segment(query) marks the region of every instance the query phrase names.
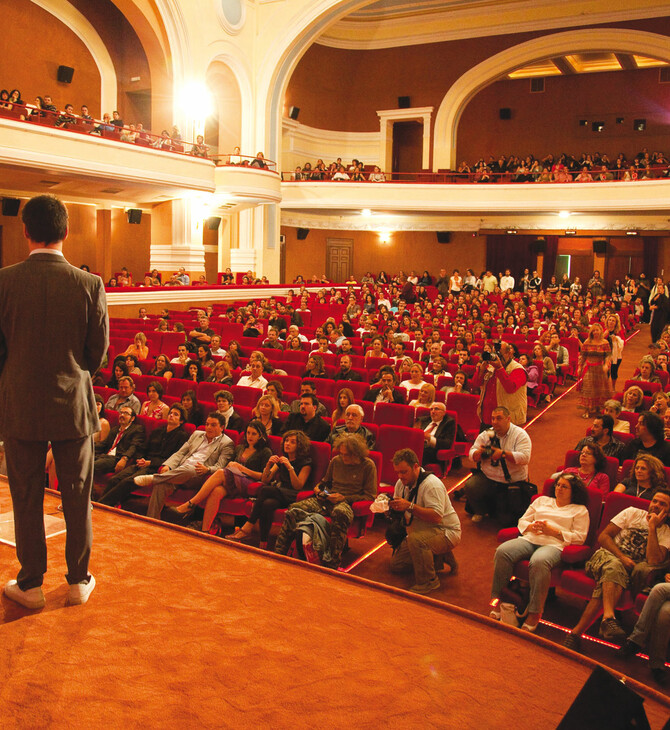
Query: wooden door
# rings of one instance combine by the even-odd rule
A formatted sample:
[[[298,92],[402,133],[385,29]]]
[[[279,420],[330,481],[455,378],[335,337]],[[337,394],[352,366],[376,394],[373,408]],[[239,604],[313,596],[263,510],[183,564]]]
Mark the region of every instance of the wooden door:
[[[423,142],[423,127],[422,123],[415,121],[394,122],[393,129],[393,146],[392,169],[393,173],[406,173],[401,175],[393,175],[393,179],[405,181],[412,181],[416,179],[414,175],[406,174],[420,172],[422,168]]]
[[[326,276],[329,281],[335,283],[344,283],[350,278],[353,272],[353,239],[328,238],[326,242]]]
[[[573,282],[577,276],[580,278],[580,282],[584,291],[588,282],[593,274],[593,263],[594,259],[592,251],[591,253],[575,254],[571,255],[570,277]]]

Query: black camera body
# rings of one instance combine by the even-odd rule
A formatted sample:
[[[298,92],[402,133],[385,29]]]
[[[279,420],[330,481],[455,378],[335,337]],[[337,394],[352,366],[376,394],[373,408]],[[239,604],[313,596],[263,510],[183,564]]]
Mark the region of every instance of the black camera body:
[[[489,362],[497,359],[498,357],[497,353],[492,353],[487,351],[483,351],[481,354],[481,360],[484,362]]]
[[[484,446],[481,451],[481,456],[482,460],[486,460],[491,459],[494,449],[501,449],[501,443],[499,438],[492,429],[489,433],[489,443]],[[500,463],[499,460],[491,460],[491,465],[496,466]]]

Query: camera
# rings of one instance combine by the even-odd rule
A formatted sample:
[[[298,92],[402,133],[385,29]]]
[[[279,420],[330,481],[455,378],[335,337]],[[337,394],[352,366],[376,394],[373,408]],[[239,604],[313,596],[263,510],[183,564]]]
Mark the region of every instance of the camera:
[[[483,351],[481,354],[481,360],[485,362],[489,362],[497,359],[498,357],[497,353],[493,352],[493,353],[487,351]]]
[[[486,460],[491,459],[494,449],[501,449],[501,444],[500,440],[493,430],[486,432],[489,437],[489,443],[484,446],[481,451],[481,456],[482,460]],[[501,462],[498,460],[491,460],[491,465],[496,466]]]

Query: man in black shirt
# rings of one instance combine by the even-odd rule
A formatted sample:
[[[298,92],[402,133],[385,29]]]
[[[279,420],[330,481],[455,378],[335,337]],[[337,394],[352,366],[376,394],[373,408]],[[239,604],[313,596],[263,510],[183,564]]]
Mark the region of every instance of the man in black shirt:
[[[605,414],[601,416],[596,416],[591,428],[591,435],[581,439],[575,447],[575,451],[581,451],[584,445],[596,443],[600,446],[603,452],[607,456],[612,456],[620,461],[624,448],[624,443],[613,437],[614,421],[610,415]]]
[[[362,382],[362,376],[358,373],[352,370],[352,364],[351,357],[345,354],[341,356],[339,363],[340,365],[340,370],[335,375],[335,381],[351,381]]]
[[[282,432],[285,433],[292,430],[298,430],[304,432],[311,441],[325,441],[328,437],[330,433],[330,427],[326,421],[316,413],[317,407],[319,403],[315,395],[311,394],[306,394],[300,397],[300,409],[299,413],[291,413],[286,421]]]
[[[201,315],[198,320],[199,326],[189,332],[189,339],[196,347],[199,345],[209,345],[211,338],[215,333],[209,326],[209,319],[205,315]]]
[[[660,416],[648,411],[644,411],[639,414],[635,428],[636,438],[626,444],[621,457],[622,461],[635,458],[638,453],[648,453],[660,459],[665,466],[670,466],[670,444],[664,440],[664,423]]]

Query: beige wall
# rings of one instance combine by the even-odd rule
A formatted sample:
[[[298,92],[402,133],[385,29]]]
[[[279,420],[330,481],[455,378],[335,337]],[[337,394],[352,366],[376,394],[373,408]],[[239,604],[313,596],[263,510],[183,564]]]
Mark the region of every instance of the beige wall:
[[[133,282],[141,283],[145,274],[150,268],[151,215],[143,211],[141,224],[129,224],[124,210],[115,207],[112,211],[111,228],[111,263],[112,273],[117,272],[125,265],[133,275]]]
[[[472,268],[478,272],[485,267],[486,253],[486,240],[484,236],[474,236],[470,233],[453,233],[449,244],[438,244],[435,232],[407,231],[393,233],[389,244],[381,244],[377,233],[369,232],[311,229],[306,241],[297,241],[297,228],[282,227],[281,231],[286,237],[286,282],[293,281],[299,273],[307,280],[314,274],[321,275],[326,272],[326,239],[331,238],[354,239],[354,276],[358,279],[369,270],[376,273],[383,269],[388,272],[415,270],[419,273],[426,269],[434,276],[444,266],[449,272],[454,268]]]

